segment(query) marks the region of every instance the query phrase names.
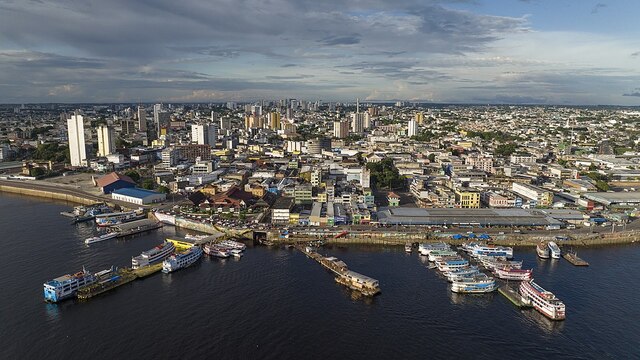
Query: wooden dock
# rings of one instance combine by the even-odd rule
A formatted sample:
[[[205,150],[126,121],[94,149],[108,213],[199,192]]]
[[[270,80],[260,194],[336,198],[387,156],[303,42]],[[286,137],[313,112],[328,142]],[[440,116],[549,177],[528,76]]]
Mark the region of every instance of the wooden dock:
[[[565,260],[566,260],[575,266],[589,266],[589,263],[582,259],[578,257],[576,253],[574,252],[564,252],[562,255]]]
[[[512,304],[520,308],[525,308],[532,306],[526,303],[525,303],[521,295],[513,288],[507,285],[499,286],[498,292],[508,299]]]

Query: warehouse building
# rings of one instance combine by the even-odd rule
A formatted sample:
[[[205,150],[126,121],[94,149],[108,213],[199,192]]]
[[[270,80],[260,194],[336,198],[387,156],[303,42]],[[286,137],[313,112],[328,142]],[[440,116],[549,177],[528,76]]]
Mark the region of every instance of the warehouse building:
[[[139,205],[146,205],[154,203],[158,203],[162,202],[166,200],[166,194],[144,189],[136,188],[122,188],[112,192],[112,197],[114,200],[118,200],[127,202]]]

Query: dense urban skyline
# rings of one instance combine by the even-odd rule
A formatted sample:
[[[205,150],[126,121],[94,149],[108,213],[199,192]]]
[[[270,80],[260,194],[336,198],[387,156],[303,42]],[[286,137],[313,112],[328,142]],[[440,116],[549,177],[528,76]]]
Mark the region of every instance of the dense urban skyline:
[[[583,2],[563,1],[361,1],[345,3],[330,1],[215,1],[189,0],[181,2],[157,1],[90,3],[70,1],[0,1],[0,101],[4,103],[38,102],[209,101],[240,101],[268,98],[301,97],[329,100],[396,100],[468,103],[594,104],[640,105],[640,52],[639,29],[630,27],[640,6],[632,1]]]

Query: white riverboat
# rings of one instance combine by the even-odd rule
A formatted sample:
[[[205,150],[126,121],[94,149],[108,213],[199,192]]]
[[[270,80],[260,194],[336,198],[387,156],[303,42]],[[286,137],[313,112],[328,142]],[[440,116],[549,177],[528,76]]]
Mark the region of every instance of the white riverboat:
[[[553,320],[562,320],[566,318],[565,310],[565,304],[561,301],[552,293],[546,290],[537,284],[532,280],[528,281],[523,281],[520,285],[519,290],[525,302],[532,305],[535,309],[547,317]]]

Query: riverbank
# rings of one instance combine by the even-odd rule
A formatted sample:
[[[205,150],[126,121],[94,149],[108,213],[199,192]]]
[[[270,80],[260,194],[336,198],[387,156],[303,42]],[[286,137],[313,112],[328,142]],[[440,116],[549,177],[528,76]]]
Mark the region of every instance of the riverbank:
[[[74,189],[33,181],[22,181],[0,180],[0,192],[4,192],[34,197],[63,201],[77,204],[88,205],[100,202],[104,202],[111,206],[119,206],[126,209],[132,209],[134,205],[127,203],[90,194],[78,189]]]

